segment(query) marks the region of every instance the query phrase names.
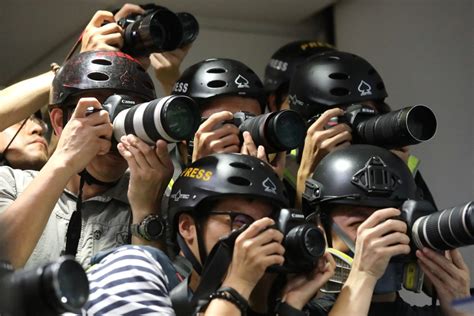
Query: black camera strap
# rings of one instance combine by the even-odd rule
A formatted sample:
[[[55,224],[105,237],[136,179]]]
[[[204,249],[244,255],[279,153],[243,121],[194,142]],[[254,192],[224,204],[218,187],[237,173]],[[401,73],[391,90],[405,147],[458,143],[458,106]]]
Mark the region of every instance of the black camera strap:
[[[81,214],[83,189],[85,182],[85,177],[81,174],[80,178],[79,193],[76,202],[76,209],[73,213],[70,219],[67,230],[66,237],[66,244],[65,255],[71,255],[75,257],[77,252],[79,240],[80,239],[82,224],[82,218]]]

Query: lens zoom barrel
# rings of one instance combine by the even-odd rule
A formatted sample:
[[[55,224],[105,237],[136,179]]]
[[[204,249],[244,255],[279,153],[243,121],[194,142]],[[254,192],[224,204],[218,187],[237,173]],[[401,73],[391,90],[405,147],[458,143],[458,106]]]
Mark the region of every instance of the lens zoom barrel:
[[[145,103],[139,104],[118,113],[113,123],[115,138],[119,143],[121,136],[129,134],[135,135],[145,142],[151,145],[155,144],[157,140],[162,139],[168,142],[177,142],[192,139],[200,123],[200,114],[197,105],[194,100],[186,96],[178,96],[173,95]]]
[[[447,250],[474,244],[474,202],[471,201],[464,205],[448,209],[418,218],[412,226],[412,235],[415,245],[419,248],[426,247],[437,250]]]
[[[306,132],[305,123],[301,116],[297,112],[290,110],[283,110],[281,111],[268,113],[247,119],[239,127],[241,132],[248,131],[251,135],[256,146],[263,145],[267,153],[273,153],[290,150],[297,148],[303,144]]]
[[[412,107],[407,107],[397,111],[390,112],[386,114],[375,116],[357,123],[355,127],[356,135],[358,142],[390,148],[396,148],[419,143],[431,139],[435,134],[437,123],[434,113],[427,107],[423,105],[417,105]]]

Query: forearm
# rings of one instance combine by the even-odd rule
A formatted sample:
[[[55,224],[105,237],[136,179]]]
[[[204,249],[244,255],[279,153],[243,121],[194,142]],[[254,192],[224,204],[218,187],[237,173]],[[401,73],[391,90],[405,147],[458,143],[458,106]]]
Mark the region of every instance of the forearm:
[[[204,316],[219,316],[223,315],[230,316],[238,316],[242,315],[239,309],[232,303],[228,301],[221,299],[212,299],[204,314]]]
[[[2,240],[4,254],[1,256],[11,261],[15,268],[23,267],[34,249],[50,217],[51,213],[70,177],[65,170],[68,168],[60,163],[55,163],[54,159],[48,162],[24,191],[5,211],[0,214],[0,222],[2,226],[0,230],[0,240]]]
[[[307,167],[306,167],[304,162],[302,161],[299,169],[298,169],[296,182],[296,196],[295,207],[300,208],[302,207],[302,198],[305,188],[305,183],[306,181],[309,177],[311,173]]]
[[[55,74],[51,71],[32,78],[18,82],[0,91],[0,131],[28,117],[35,112],[48,103],[50,86]]]
[[[360,274],[351,274],[342,289],[334,305],[329,314],[329,316],[343,316],[347,315],[360,316],[364,316],[368,315],[369,310],[375,286],[376,280],[375,278],[370,277]]]

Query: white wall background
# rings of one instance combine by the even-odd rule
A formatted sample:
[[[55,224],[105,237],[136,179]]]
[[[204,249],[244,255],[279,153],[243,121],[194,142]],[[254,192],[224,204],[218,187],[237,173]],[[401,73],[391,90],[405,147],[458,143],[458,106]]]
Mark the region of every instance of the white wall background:
[[[435,138],[428,142],[414,147],[413,151],[421,160],[420,168],[428,184],[439,207],[444,208],[457,205],[474,199],[474,140],[473,59],[474,55],[473,48],[473,0],[446,1],[442,0],[353,0],[338,2],[335,6],[335,20],[336,44],[339,49],[351,51],[364,57],[372,63],[382,76],[389,94],[388,102],[394,109],[422,103],[430,106],[437,116],[438,128]],[[464,258],[474,275],[474,246],[463,248]],[[426,296],[407,294],[408,301],[423,305],[431,303]],[[470,284],[474,286],[474,276]]]

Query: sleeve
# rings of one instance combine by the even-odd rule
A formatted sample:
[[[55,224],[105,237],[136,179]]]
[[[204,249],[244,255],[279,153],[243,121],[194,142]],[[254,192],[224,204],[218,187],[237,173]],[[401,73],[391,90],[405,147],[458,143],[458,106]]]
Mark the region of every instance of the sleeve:
[[[18,194],[16,186],[15,175],[14,171],[12,168],[5,166],[1,166],[0,169],[0,213],[7,209],[10,204],[16,199]]]
[[[172,306],[167,287],[168,280],[160,263],[155,260],[143,249],[127,247],[129,248],[120,248],[89,270],[88,275],[90,286],[90,292],[89,299],[85,306],[85,311],[87,315],[101,315],[105,314],[114,315],[175,315]]]

